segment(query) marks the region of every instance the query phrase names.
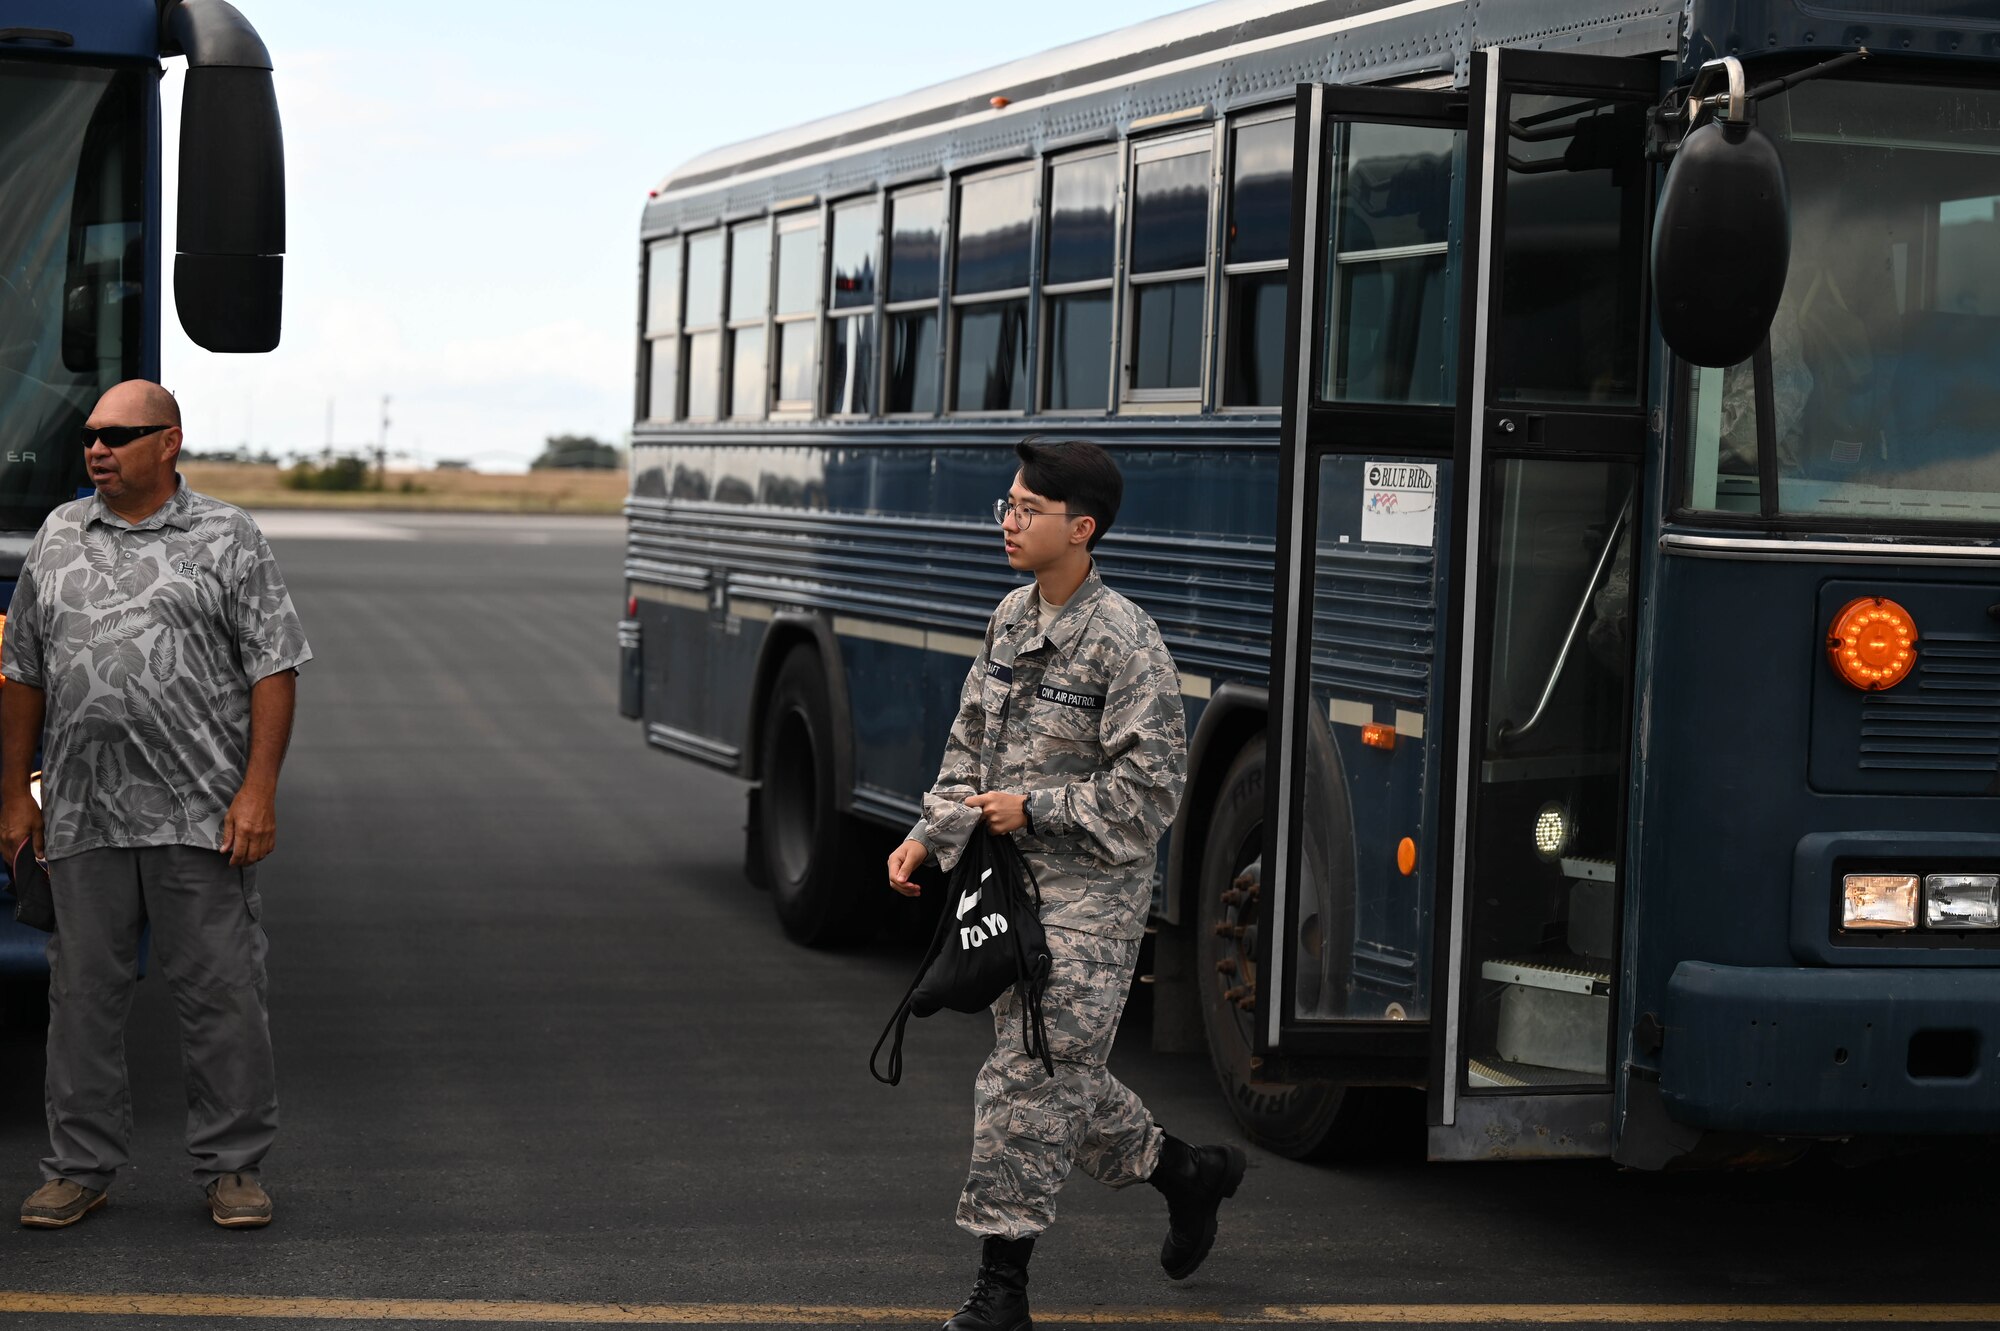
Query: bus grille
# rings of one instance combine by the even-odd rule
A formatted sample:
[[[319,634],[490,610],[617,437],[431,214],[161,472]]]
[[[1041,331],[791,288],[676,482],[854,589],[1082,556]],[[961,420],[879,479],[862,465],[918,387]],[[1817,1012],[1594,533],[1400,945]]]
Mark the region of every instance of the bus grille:
[[[1954,772],[1992,774],[2000,770],[2000,646],[1992,638],[1938,633],[1925,635],[1921,642],[1915,687],[1866,701],[1861,710],[1860,767],[1865,770],[1936,773]]]

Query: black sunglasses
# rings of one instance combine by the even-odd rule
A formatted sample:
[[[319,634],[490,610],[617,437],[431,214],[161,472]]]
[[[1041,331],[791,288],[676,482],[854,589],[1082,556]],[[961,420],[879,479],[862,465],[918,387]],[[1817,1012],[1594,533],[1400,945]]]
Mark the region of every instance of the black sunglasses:
[[[176,427],[169,425],[149,425],[90,427],[86,424],[81,430],[81,443],[86,448],[101,440],[107,447],[116,449],[144,437]]]

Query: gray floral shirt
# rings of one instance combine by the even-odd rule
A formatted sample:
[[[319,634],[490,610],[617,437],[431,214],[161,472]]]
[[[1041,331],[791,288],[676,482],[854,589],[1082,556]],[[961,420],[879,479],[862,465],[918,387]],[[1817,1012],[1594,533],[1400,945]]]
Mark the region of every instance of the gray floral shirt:
[[[95,496],[58,507],[43,524],[28,555],[6,616],[0,675],[45,691],[43,806],[49,859],[99,848],[182,844],[220,849],[223,816],[243,781],[250,735],[249,689],[256,681],[306,662],[312,654],[271,550],[248,513],[187,489],[184,481],[166,505],[136,526],[117,516]]]

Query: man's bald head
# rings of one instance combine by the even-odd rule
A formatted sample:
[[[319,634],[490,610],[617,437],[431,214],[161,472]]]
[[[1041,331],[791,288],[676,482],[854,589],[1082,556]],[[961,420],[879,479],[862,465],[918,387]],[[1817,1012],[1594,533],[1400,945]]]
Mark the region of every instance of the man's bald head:
[[[181,427],[181,416],[177,401],[163,386],[151,381],[136,379],[121,382],[105,392],[87,421],[93,426],[116,425],[152,425]]]
[[[171,498],[179,484],[176,465],[181,446],[180,412],[173,396],[155,382],[129,379],[110,388],[99,400],[86,423],[84,458],[88,475],[100,499],[128,522],[142,521]],[[119,432],[113,444],[100,432],[113,427],[152,427],[129,439]]]

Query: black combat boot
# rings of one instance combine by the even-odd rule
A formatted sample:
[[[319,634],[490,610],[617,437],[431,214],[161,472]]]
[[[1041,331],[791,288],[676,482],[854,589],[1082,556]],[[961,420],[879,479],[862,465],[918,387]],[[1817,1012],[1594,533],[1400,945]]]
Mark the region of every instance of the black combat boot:
[[[1009,1240],[988,1236],[983,1241],[981,1263],[973,1290],[958,1312],[944,1324],[944,1331],[1033,1331],[1027,1294],[1027,1266],[1036,1237],[1032,1236]]]
[[[1234,1145],[1194,1147],[1167,1134],[1164,1139],[1156,1169],[1148,1181],[1166,1197],[1169,1209],[1170,1228],[1159,1257],[1163,1268],[1172,1279],[1181,1280],[1194,1272],[1209,1253],[1214,1241],[1220,1203],[1236,1193],[1248,1165],[1244,1151]]]

